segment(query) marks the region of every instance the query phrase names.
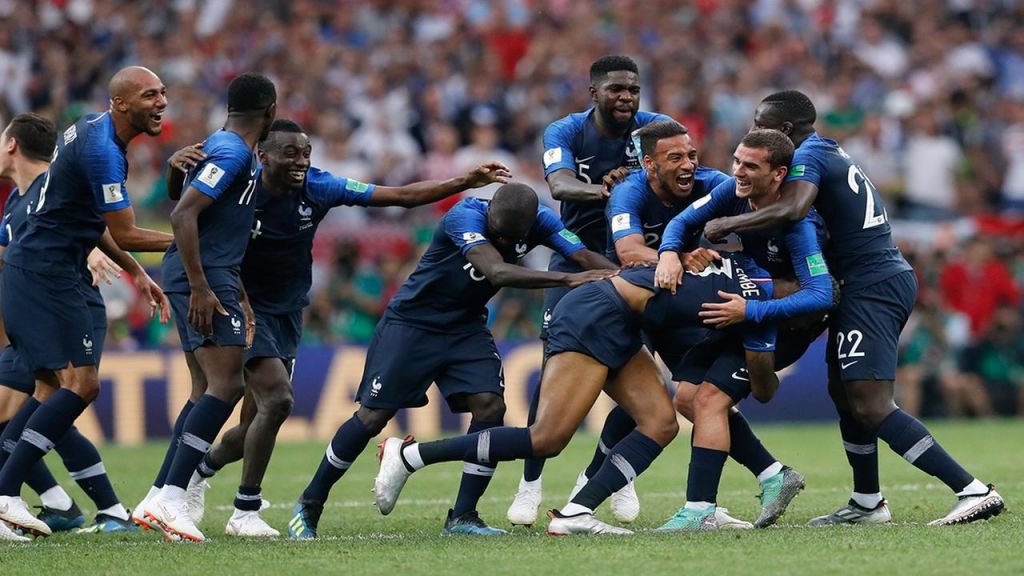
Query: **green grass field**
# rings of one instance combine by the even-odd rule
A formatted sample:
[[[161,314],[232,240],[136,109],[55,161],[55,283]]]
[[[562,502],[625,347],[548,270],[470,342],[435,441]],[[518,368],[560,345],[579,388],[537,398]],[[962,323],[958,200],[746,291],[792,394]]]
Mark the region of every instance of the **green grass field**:
[[[511,574],[670,574],[1024,574],[1024,523],[1019,512],[1024,501],[1024,420],[992,422],[930,423],[935,436],[972,472],[997,485],[1007,501],[1008,512],[987,523],[943,528],[929,528],[925,523],[946,513],[954,500],[945,487],[886,450],[880,450],[883,486],[896,522],[893,526],[817,529],[802,526],[812,516],[832,510],[848,498],[849,472],[834,426],[759,426],[762,439],[779,459],[805,473],[808,485],[778,526],[766,530],[664,535],[644,531],[657,526],[682,503],[688,454],[684,433],[637,482],[643,510],[634,527],[642,532],[630,537],[547,537],[542,523],[501,538],[486,539],[440,536],[443,519],[458,486],[461,464],[437,466],[412,476],[394,513],[384,518],[376,512],[370,490],[377,463],[370,448],[335,488],[320,525],[321,540],[312,542],[240,540],[222,535],[237,482],[238,465],[226,468],[213,480],[202,528],[210,540],[203,545],[167,543],[153,533],[115,536],[61,534],[28,544],[0,544],[0,574],[201,574],[418,574],[422,573]],[[323,447],[317,444],[278,445],[264,489],[264,497],[274,503],[264,517],[283,532],[294,501],[318,463]],[[133,506],[145,493],[165,446],[153,444],[138,448],[103,448],[108,468],[125,503]],[[545,507],[559,506],[593,451],[594,437],[581,436],[545,470]],[[727,465],[718,501],[738,517],[752,519],[757,515],[757,482],[736,463]],[[520,463],[502,464],[479,508],[483,516],[497,526],[506,527],[505,514],[521,472]],[[88,500],[63,473],[56,474],[84,508]],[[50,457],[56,473],[60,462]]]

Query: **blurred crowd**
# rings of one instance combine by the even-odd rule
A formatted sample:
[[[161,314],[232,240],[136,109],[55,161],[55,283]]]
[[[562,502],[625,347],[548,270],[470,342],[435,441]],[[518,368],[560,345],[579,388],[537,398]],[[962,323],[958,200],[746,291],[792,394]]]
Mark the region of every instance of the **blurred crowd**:
[[[140,221],[150,226],[168,228],[162,176],[165,159],[180,146],[199,141],[223,123],[225,86],[236,74],[254,69],[270,76],[279,87],[279,117],[297,120],[314,136],[314,166],[359,180],[391,185],[456,175],[487,159],[499,159],[550,202],[542,172],[540,136],[549,122],[589,106],[587,69],[594,58],[611,53],[629,54],[641,64],[642,108],[667,113],[688,126],[699,145],[702,163],[728,171],[732,149],[750,125],[755,103],[772,90],[795,87],[808,93],[819,109],[818,131],[841,142],[885,196],[895,233],[922,279],[919,308],[904,333],[901,403],[917,413],[982,416],[1024,412],[1024,342],[1021,335],[1020,287],[1024,277],[1024,231],[1016,218],[1024,209],[1024,2],[1013,0],[592,0],[0,0],[0,120],[29,109],[51,116],[63,127],[84,113],[106,107],[106,81],[118,67],[135,63],[154,69],[167,85],[170,104],[159,139],[138,138],[129,148],[130,188]],[[448,204],[412,210],[337,210],[321,228],[306,333],[310,343],[366,342],[389,298],[412,269],[438,218]],[[114,347],[157,346],[174,333],[146,321],[127,285],[107,288]],[[498,339],[536,338],[540,316],[539,292],[505,291],[492,305],[492,319]]]

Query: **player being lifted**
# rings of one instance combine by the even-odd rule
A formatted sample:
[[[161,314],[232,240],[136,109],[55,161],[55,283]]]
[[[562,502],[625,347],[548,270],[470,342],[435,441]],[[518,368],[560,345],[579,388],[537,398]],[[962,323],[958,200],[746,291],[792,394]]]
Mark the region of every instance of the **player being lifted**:
[[[87,255],[103,240],[105,228],[121,250],[161,251],[171,242],[168,234],[138,228],[125,186],[127,172],[126,145],[139,134],[158,135],[162,132],[162,115],[167,105],[166,88],[156,75],[142,67],[128,67],[117,72],[109,82],[110,108],[106,112],[84,116],[63,133],[45,177],[31,184],[39,187],[39,199],[22,235],[3,252],[2,298],[5,327],[14,348],[35,375],[37,387],[48,391],[43,402],[28,402],[23,409],[33,411],[23,419],[24,431],[0,472],[0,519],[33,534],[50,534],[49,527],[31,514],[19,496],[21,484],[35,464],[70,430],[74,422],[99,393],[96,322],[90,304],[90,296],[81,286]],[[159,288],[144,272],[134,277],[136,287],[166,322],[168,302]]]
[[[189,509],[195,524],[201,520],[206,480],[227,464],[244,458],[241,478],[234,504],[235,510],[226,527],[227,534],[246,536],[278,536],[278,532],[259,517],[260,487],[274,447],[277,431],[290,414],[293,395],[291,379],[302,330],[302,311],[309,302],[308,293],[311,285],[313,239],[320,224],[331,209],[340,206],[418,206],[495,182],[506,183],[511,176],[506,166],[496,162],[482,165],[460,177],[414,183],[399,187],[376,186],[337,176],[310,166],[311,140],[303,128],[292,120],[278,119],[273,122],[266,140],[259,145],[258,154],[261,164],[256,183],[256,217],[240,273],[256,318],[256,331],[252,347],[245,352],[246,391],[240,424],[223,434],[221,442],[204,457],[189,487]],[[336,468],[333,461],[325,455],[318,475],[340,475],[345,470]]]
[[[535,192],[525,184],[511,183],[499,187],[490,203],[470,197],[453,206],[438,226],[431,243],[417,267],[390,302],[370,342],[358,395],[360,409],[338,429],[318,470],[303,493],[288,529],[293,538],[315,538],[318,522],[331,487],[399,409],[423,406],[427,403],[426,390],[435,382],[454,412],[471,412],[470,434],[502,425],[505,410],[502,362],[487,324],[486,302],[502,287],[536,288],[579,285],[608,276],[618,268],[601,255],[584,248],[582,241],[564,227],[552,210],[539,205]],[[475,509],[495,470],[493,464],[477,464],[468,458],[456,502],[445,521],[445,534],[501,535],[506,532],[487,526]],[[534,271],[516,263],[533,248],[542,243],[580,266],[583,272]]]
[[[550,124],[544,132],[544,173],[553,197],[560,201],[561,219],[567,229],[576,234],[587,248],[600,254],[609,252],[605,208],[611,189],[634,169],[639,168],[639,153],[630,134],[635,130],[655,120],[671,120],[667,116],[639,110],[640,86],[637,64],[630,57],[613,55],[602,57],[592,63],[589,73],[590,82],[589,91],[593,106],[585,111],[571,114]],[[524,463],[524,470],[517,494],[507,513],[510,523],[529,526],[535,521],[542,496],[541,474],[544,460],[530,459]],[[639,512],[639,503],[631,483],[612,499],[612,511],[620,521],[632,521]],[[615,410],[606,421],[603,432],[618,438],[628,433],[634,424],[624,411]],[[554,307],[567,291],[564,286],[545,289],[541,338],[546,341],[547,325]],[[573,273],[581,270],[577,265],[556,253],[551,256],[548,270]],[[535,417],[539,393],[537,389],[531,400],[529,416],[531,423]]]
[[[587,534],[631,534],[627,530],[594,519],[593,512],[602,501],[644,472],[679,431],[675,413],[650,353],[641,344],[641,331],[653,332],[654,350],[671,357],[684,357],[688,348],[698,343],[686,335],[714,332],[723,337],[740,338],[741,330],[749,342],[746,358],[755,395],[766,402],[779,385],[773,369],[774,326],[757,326],[711,332],[701,326],[700,303],[716,298],[718,291],[742,292],[754,299],[770,297],[773,282],[740,254],[689,278],[678,293],[655,289],[652,266],[623,270],[619,276],[573,290],[556,306],[549,332],[550,356],[536,421],[527,428],[502,427],[464,436],[426,443],[390,438],[383,444],[374,497],[383,514],[391,512],[408,477],[417,470],[438,462],[468,460],[483,465],[530,457],[554,457],[565,447],[603,390],[636,420],[636,428],[614,446],[600,468],[562,510],[551,510],[547,532],[552,535]]]
[[[725,458],[730,455],[756,475],[761,486],[761,512],[753,526],[765,527],[775,522],[804,485],[803,475],[777,461],[758,440],[736,405],[751,391],[740,347],[709,337],[674,370],[681,378],[673,400],[678,410],[694,423],[690,471],[687,483],[687,504],[661,528],[667,530],[714,529],[722,526],[715,497]],[[832,282],[819,245],[824,236],[824,225],[813,211],[806,218],[775,232],[740,232],[741,250],[774,277],[797,278],[800,289],[784,299],[748,302],[741,294],[719,294],[726,301],[705,303],[702,315],[710,329],[725,328],[745,321],[774,324],[780,321],[810,314],[823,315],[833,304]],[[669,224],[661,248],[656,281],[661,288],[675,290],[684,279],[678,250],[713,217],[758,211],[776,200],[794,153],[793,143],[783,133],[773,130],[753,130],[742,139],[733,156],[733,176],[704,198],[691,205]],[[779,344],[787,350],[785,361],[794,362],[821,330],[780,330]],[[783,369],[782,359],[776,353],[776,369]],[[737,313],[725,319],[720,316],[735,309]],[[669,357],[669,366],[680,364]]]
[[[912,309],[918,290],[915,274],[892,241],[890,226],[881,196],[860,167],[836,142],[818,136],[813,127],[816,117],[815,105],[799,91],[783,91],[766,96],[756,109],[754,127],[776,129],[788,135],[797,149],[777,203],[755,211],[710,221],[704,231],[711,240],[723,239],[728,233],[776,228],[799,221],[814,206],[825,222],[830,236],[829,265],[841,285],[841,298],[837,309],[830,314],[828,351],[829,391],[839,414],[841,436],[854,477],[854,491],[849,503],[833,513],[812,519],[811,525],[889,522],[892,516],[879,487],[877,438],[884,440],[894,451],[916,467],[944,482],[959,498],[949,513],[931,523],[938,526],[986,519],[1003,511],[1004,501],[991,485],[985,485],[960,466],[938,443],[921,422],[895,406],[894,391],[898,337]]]

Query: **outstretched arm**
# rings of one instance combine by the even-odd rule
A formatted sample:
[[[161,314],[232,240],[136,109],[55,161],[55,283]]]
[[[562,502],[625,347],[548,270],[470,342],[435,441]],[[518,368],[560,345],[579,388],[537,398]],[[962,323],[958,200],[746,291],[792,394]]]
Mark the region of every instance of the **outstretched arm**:
[[[392,206],[413,207],[431,203],[464,191],[485,186],[492,183],[507,183],[513,177],[508,167],[500,162],[492,161],[481,165],[462,176],[445,180],[432,180],[418,182],[399,187],[391,187],[377,186],[369,202],[370,206]]]
[[[577,179],[576,175],[569,169],[558,170],[550,174],[547,178],[552,197],[559,201],[591,202],[602,201],[609,197],[611,189],[628,175],[628,170],[621,168],[612,171],[603,177],[602,184],[590,184]]]

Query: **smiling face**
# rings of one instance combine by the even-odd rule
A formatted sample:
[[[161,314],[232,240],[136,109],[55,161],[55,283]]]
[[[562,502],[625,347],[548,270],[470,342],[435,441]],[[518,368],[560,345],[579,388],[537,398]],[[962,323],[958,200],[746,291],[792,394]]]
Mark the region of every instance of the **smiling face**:
[[[301,189],[305,182],[307,173],[310,166],[311,144],[309,137],[305,133],[299,132],[272,131],[261,145],[259,151],[259,158],[265,174],[274,189]]]
[[[735,151],[733,161],[733,174],[736,179],[736,195],[741,198],[748,198],[754,201],[763,200],[777,192],[788,170],[787,166],[772,167],[769,160],[770,150],[763,148],[753,148],[740,144]]]
[[[698,154],[688,134],[680,134],[675,136],[659,139],[656,144],[652,155],[645,156],[643,160],[645,168],[654,179],[655,186],[660,192],[668,195],[672,200],[681,199],[689,197],[693,190],[695,181],[695,174],[698,164]]]
[[[167,90],[159,77],[146,69],[139,69],[131,77],[125,88],[124,93],[113,98],[113,104],[116,109],[126,115],[129,123],[135,131],[152,136],[159,135],[162,131],[162,123],[163,115],[168,103],[166,95]]]

